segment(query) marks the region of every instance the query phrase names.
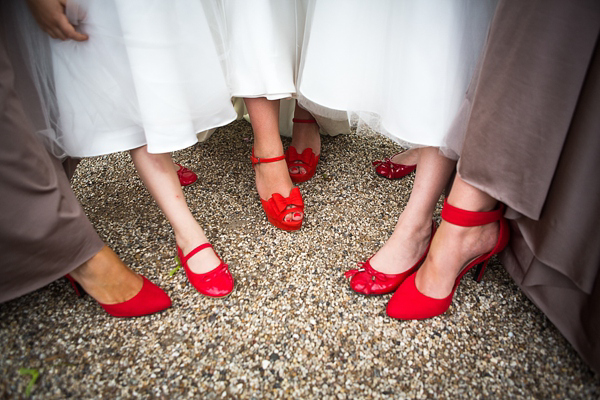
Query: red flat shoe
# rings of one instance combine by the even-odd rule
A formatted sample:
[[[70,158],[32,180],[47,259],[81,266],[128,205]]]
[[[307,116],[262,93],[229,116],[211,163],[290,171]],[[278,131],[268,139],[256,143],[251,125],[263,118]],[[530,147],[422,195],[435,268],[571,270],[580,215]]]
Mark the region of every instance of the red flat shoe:
[[[290,170],[290,177],[294,183],[301,183],[310,180],[314,175],[316,171],[317,165],[320,159],[320,154],[316,156],[311,148],[306,148],[300,155],[297,151],[295,147],[291,146],[285,151],[285,157],[288,168],[288,170],[293,167],[302,167],[306,171],[302,173],[292,173]],[[303,119],[293,118],[294,123],[316,123],[316,119]]]
[[[303,219],[296,221],[286,221],[285,216],[290,214],[299,213],[304,214],[304,205],[300,191],[296,186],[290,192],[287,198],[278,193],[274,193],[268,200],[260,199],[261,203],[269,221],[273,225],[278,228],[287,231],[294,231],[300,229],[302,224]],[[272,158],[258,158],[254,156],[254,150],[252,150],[252,166],[261,163],[267,163],[280,161],[284,159],[284,155]]]
[[[161,289],[143,276],[143,285],[140,291],[132,298],[124,302],[113,304],[107,304],[99,303],[107,313],[115,317],[135,317],[149,315],[166,309],[171,306],[171,301],[168,295]],[[69,280],[77,295],[80,296],[84,293],[82,288],[68,273],[65,277]]]
[[[345,277],[350,280],[349,283],[352,290],[358,293],[366,295],[380,295],[390,293],[396,290],[408,276],[414,273],[418,269],[425,259],[428,253],[436,228],[436,224],[432,220],[431,236],[427,248],[419,260],[408,270],[399,274],[385,274],[374,269],[370,264],[370,259],[363,263],[359,263],[359,268],[345,272]]]
[[[467,227],[480,226],[496,222],[499,222],[499,236],[496,244],[490,252],[477,257],[465,265],[456,279],[452,291],[446,298],[438,299],[427,296],[420,292],[416,286],[415,280],[417,273],[410,276],[398,289],[391,298],[387,306],[387,315],[393,318],[405,320],[417,320],[431,318],[442,314],[447,311],[452,301],[453,296],[463,276],[476,265],[475,279],[479,282],[491,257],[504,249],[508,243],[510,234],[508,224],[503,215],[504,208],[502,204],[495,210],[487,212],[476,212],[459,209],[451,205],[445,200],[441,218],[452,224]]]
[[[199,252],[207,248],[212,248],[211,243],[205,243],[195,248],[191,252],[184,256],[181,249],[177,245],[177,250],[178,254],[177,259],[179,264],[183,267],[190,282],[196,289],[200,293],[209,297],[219,298],[228,296],[233,291],[234,285],[234,280],[226,264],[219,258],[221,262],[216,268],[206,273],[196,273],[192,272],[187,263],[189,259]]]
[[[372,162],[373,166],[375,167],[375,171],[377,175],[387,178],[391,180],[400,179],[416,170],[417,164],[411,165],[398,164],[391,161],[392,158],[401,153],[397,153],[391,157],[383,160],[377,160]]]
[[[175,165],[179,166],[179,169],[176,171],[180,182],[181,186],[187,186],[192,184],[196,182],[198,179],[197,175],[192,171],[187,168],[182,166],[181,164],[175,163]]]

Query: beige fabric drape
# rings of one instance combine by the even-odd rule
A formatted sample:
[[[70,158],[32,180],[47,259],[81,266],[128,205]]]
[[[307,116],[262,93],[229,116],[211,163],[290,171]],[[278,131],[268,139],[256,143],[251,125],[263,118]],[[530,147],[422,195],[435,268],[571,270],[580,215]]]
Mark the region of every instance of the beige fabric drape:
[[[12,61],[8,57],[2,32],[0,32],[0,269],[2,277],[0,281],[0,303],[9,300],[44,286],[69,272],[89,259],[101,249],[103,244],[85,215],[73,193],[60,161],[52,157],[34,135],[35,130],[31,122],[37,111],[32,109],[27,117],[22,104],[34,107],[36,103],[35,98],[27,96],[25,89],[16,93]]]
[[[506,0],[499,4],[480,64],[480,68],[470,87],[465,104],[469,106],[464,144],[457,171],[464,180],[508,205],[512,231],[511,245],[502,255],[503,264],[529,298],[547,315],[581,355],[596,371],[600,372],[600,234],[598,227],[600,219],[600,53],[599,45],[600,21],[600,2],[593,0],[532,0],[521,2]]]

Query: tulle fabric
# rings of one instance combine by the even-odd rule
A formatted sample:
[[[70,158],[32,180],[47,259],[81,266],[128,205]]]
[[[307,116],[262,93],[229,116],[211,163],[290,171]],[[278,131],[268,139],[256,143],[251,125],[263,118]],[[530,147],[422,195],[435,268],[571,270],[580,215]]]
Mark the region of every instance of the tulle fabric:
[[[311,0],[308,6],[308,19],[298,86],[300,104],[314,114],[329,116],[329,109],[349,111],[359,124],[364,124],[406,146],[433,146],[443,148],[447,154],[456,157],[458,150],[447,137],[453,121],[457,115],[480,52],[496,5],[496,0],[381,0],[377,1],[355,0]]]
[[[227,124],[236,118],[236,114],[232,107],[220,56],[212,35],[220,29],[213,18],[206,17],[215,13],[211,1],[161,0],[69,0],[66,7],[66,14],[79,31],[89,35],[89,40],[85,42],[51,40],[37,27],[24,6],[17,6],[15,12],[17,25],[21,27],[20,36],[48,116],[46,136],[50,132],[54,141],[65,155],[76,157],[92,156],[127,150],[146,145],[150,153],[164,153],[182,149],[197,142],[196,133]]]

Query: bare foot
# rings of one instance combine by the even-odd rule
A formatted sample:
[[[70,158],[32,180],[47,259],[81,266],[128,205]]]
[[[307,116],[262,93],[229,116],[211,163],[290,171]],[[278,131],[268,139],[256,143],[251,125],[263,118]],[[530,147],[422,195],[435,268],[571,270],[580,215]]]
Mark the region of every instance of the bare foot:
[[[376,270],[388,274],[399,274],[411,268],[420,260],[427,248],[431,235],[432,224],[431,220],[424,221],[416,221],[407,213],[402,213],[397,223],[393,234],[377,253],[371,259],[370,264]]]
[[[143,283],[142,277],[129,269],[109,247],[104,246],[101,251],[85,263],[71,272],[70,275],[74,279],[83,287],[85,291],[97,301],[103,304],[114,304],[123,302],[132,298],[142,289]]]
[[[413,148],[408,150],[401,153],[395,155],[390,159],[393,163],[405,165],[413,165],[417,164],[418,158],[418,148]]]
[[[319,131],[319,127],[317,123],[294,123],[293,128],[292,140],[290,146],[294,146],[296,150],[300,155],[306,148],[310,148],[316,156],[320,154],[321,147],[321,143]],[[289,168],[290,173],[295,174],[302,174],[306,173],[306,169],[301,166],[293,166]]]
[[[256,185],[258,193],[261,199],[268,200],[274,193],[278,193],[284,197],[288,197],[294,186],[292,182],[287,169],[287,165],[285,160],[281,160],[274,162],[256,164],[254,167],[256,175]],[[285,214],[284,220],[288,222],[293,221],[300,221],[303,217],[303,213],[299,212]]]
[[[446,298],[452,291],[456,279],[462,270],[471,260],[492,250],[498,239],[500,225],[496,222],[481,226],[465,227],[454,225],[444,220],[436,233],[428,256],[415,277],[417,287],[420,292],[430,297],[438,299]]]

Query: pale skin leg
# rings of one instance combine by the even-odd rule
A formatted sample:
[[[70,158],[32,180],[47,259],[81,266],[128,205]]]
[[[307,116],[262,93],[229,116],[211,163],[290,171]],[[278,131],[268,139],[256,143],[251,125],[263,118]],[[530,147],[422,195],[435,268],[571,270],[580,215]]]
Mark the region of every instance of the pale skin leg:
[[[394,155],[391,159],[392,163],[407,165],[413,165],[417,164],[418,158],[418,148],[413,148],[398,154]]]
[[[79,283],[89,295],[102,304],[114,304],[126,301],[134,297],[141,289],[143,285],[143,278],[130,270],[110,248],[104,246],[99,253],[83,264],[74,270],[70,272],[71,277]]]
[[[191,213],[187,204],[178,178],[173,166],[173,162],[169,153],[155,154],[148,153],[146,145],[130,151],[134,163],[139,174],[145,185],[163,212],[173,228],[177,245],[181,248],[184,256],[198,246],[208,241],[202,229]],[[206,249],[189,258],[188,265],[194,273],[205,273],[220,265],[220,260],[213,251]]]
[[[293,126],[292,140],[290,145],[296,148],[297,152],[300,154],[307,148],[311,148],[315,156],[320,155],[321,143],[319,131],[319,126],[315,123],[294,123]],[[294,118],[306,120],[314,119],[314,117],[306,110],[300,107],[296,102],[294,114]],[[292,174],[302,174],[306,172],[304,167],[300,166],[294,166],[289,169]]]
[[[254,156],[262,158],[271,158],[280,156],[284,154],[279,129],[279,100],[272,101],[265,98],[245,98],[244,100],[250,117],[254,134]],[[285,197],[289,195],[294,186],[288,172],[286,161],[282,160],[275,162],[258,164],[254,166],[256,177],[256,185],[259,196],[265,200],[269,199],[274,193],[278,193]],[[285,215],[284,219],[288,221],[292,220],[297,221],[302,220],[304,214],[297,212]]]
[[[426,249],[430,238],[433,214],[438,200],[452,173],[456,162],[441,155],[438,148],[428,147],[417,149],[419,167],[416,172],[413,188],[408,203],[399,218],[392,236],[372,258],[370,263],[374,269],[387,274],[398,274],[410,269],[421,257]]]
[[[451,292],[456,278],[464,266],[476,257],[486,253],[492,249],[497,242],[499,231],[499,223],[491,223],[486,225],[473,227],[463,227],[452,224],[443,220],[433,240],[429,254],[416,276],[416,287],[424,294],[430,297],[439,299],[447,297]],[[451,192],[447,200],[452,206],[471,211],[489,211],[495,209],[498,202],[493,198],[463,181],[460,177],[456,175]]]

